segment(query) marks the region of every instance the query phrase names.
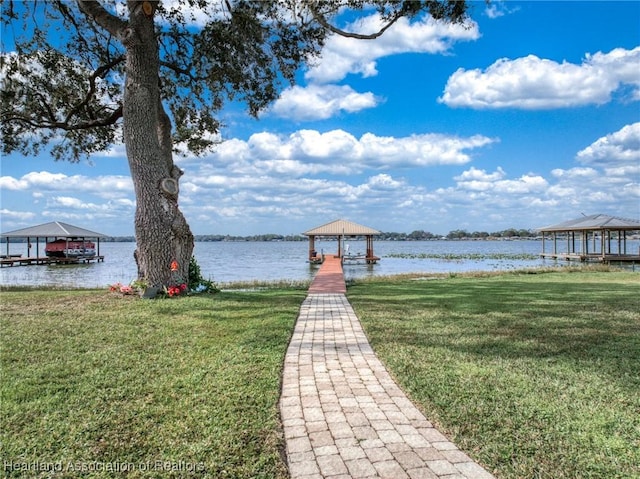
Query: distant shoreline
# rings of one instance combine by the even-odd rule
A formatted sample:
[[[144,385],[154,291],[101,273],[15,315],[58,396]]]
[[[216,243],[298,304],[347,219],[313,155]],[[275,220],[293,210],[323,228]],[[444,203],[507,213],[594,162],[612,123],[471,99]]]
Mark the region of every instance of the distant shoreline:
[[[384,233],[375,237],[375,241],[396,241],[401,242],[405,241],[409,242],[414,241],[542,241],[542,235],[528,236],[464,236],[458,237],[440,236],[428,238],[418,237],[418,238],[407,235],[387,235]],[[241,236],[195,235],[193,240],[197,243],[243,243],[294,242],[309,241],[306,236],[257,235],[251,236]],[[135,236],[109,236],[105,238],[100,238],[100,243],[136,243]],[[10,238],[9,243],[14,244],[27,243],[27,238]],[[344,238],[353,241],[364,241],[364,237],[353,237],[349,236]],[[636,234],[627,236],[627,240],[633,240],[640,239],[640,234]],[[336,241],[337,237],[327,237],[322,240],[331,241]],[[566,236],[558,234],[559,239]],[[1,242],[6,243],[6,240]]]
[[[427,241],[542,241],[542,235],[532,230],[521,230],[510,229],[492,233],[482,232],[476,232],[470,233],[464,230],[451,231],[446,235],[437,235],[423,231],[416,231],[409,233],[382,232],[374,237],[374,241],[395,241],[402,242]],[[246,236],[224,235],[194,235],[194,242],[308,242],[308,237],[300,235],[261,234]],[[135,237],[131,235],[123,236],[109,236],[100,238],[100,242],[109,243],[135,243]],[[9,243],[26,243],[28,238],[9,238]],[[357,236],[344,236],[350,241],[364,241],[365,237]],[[640,239],[640,232],[627,236],[627,240],[633,240]],[[336,241],[338,237],[322,237],[323,241]],[[566,237],[562,234],[557,234],[558,239]]]
[[[542,236],[510,237],[471,237],[449,238],[445,236],[441,237],[427,238],[395,237],[386,237],[383,235],[375,237],[375,241],[393,241],[404,242],[433,241],[533,241],[542,240]],[[290,236],[268,235],[275,237],[266,238],[262,238],[262,235],[243,237],[234,237],[212,238],[208,235],[194,235],[194,242],[305,242],[309,239],[305,236]],[[100,242],[109,243],[135,243],[135,236],[110,236],[108,237],[100,238]],[[27,243],[26,238],[10,238],[10,243]],[[345,236],[345,239],[351,241],[364,241],[365,237],[359,237]],[[336,241],[338,237],[323,237],[321,241]]]

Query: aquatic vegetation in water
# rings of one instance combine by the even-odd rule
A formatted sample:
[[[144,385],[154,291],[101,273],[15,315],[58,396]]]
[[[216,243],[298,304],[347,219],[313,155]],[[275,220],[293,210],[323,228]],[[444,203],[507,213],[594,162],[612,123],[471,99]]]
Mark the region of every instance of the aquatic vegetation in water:
[[[526,253],[442,253],[391,253],[383,256],[389,258],[412,259],[437,259],[447,261],[455,261],[474,260],[478,261],[487,260],[535,260],[540,257],[537,255]]]

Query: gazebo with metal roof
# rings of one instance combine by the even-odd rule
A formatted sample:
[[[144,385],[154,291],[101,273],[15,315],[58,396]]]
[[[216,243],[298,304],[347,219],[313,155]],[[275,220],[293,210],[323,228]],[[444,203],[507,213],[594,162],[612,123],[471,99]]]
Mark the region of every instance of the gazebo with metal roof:
[[[302,234],[309,237],[309,262],[316,263],[322,262],[322,255],[319,255],[315,247],[315,237],[334,237],[338,239],[338,249],[337,256],[344,260],[345,256],[342,246],[343,241],[345,237],[353,237],[364,236],[366,241],[366,253],[364,257],[357,259],[363,259],[369,264],[377,262],[380,258],[374,255],[373,246],[373,237],[380,234],[378,230],[349,221],[343,219],[339,219],[314,228]]]
[[[34,259],[29,264],[39,264],[40,255],[39,246],[39,240],[43,237],[46,243],[50,238],[57,239],[97,239],[97,253],[96,258],[99,262],[103,257],[100,254],[100,238],[105,238],[107,235],[62,222],[56,221],[7,232],[0,234],[0,238],[6,238],[6,254],[4,260],[10,260],[9,247],[10,239],[26,238],[27,248],[27,258],[19,260],[26,263],[28,259]],[[35,239],[36,249],[36,254],[35,258],[31,258],[31,239]]]
[[[640,251],[627,251],[627,232],[640,232],[640,221],[601,214],[595,214],[578,218],[538,229],[542,234],[542,257],[547,258],[586,261],[640,261]],[[550,233],[553,240],[553,252],[546,251],[546,245],[545,241],[547,233]],[[560,237],[566,239],[566,247],[558,248],[558,241]]]

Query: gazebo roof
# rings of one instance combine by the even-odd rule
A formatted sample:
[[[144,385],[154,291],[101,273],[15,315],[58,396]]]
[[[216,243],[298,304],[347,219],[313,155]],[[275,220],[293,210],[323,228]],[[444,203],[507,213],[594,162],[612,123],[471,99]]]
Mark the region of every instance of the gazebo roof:
[[[338,236],[342,235],[351,236],[361,235],[368,236],[380,234],[380,231],[356,223],[341,219],[334,221],[314,228],[303,233],[305,236]]]
[[[0,237],[6,238],[45,237],[90,237],[97,238],[106,237],[106,235],[65,223],[56,221],[35,226],[12,231],[0,234]]]
[[[564,231],[601,230],[640,230],[640,221],[600,214],[585,216],[554,225],[549,226],[537,229],[543,232]]]

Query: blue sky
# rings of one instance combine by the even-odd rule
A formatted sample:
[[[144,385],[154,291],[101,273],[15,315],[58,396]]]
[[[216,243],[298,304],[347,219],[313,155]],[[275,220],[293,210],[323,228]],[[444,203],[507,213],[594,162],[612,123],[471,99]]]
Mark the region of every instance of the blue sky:
[[[497,231],[509,228],[535,228],[586,215],[601,213],[636,219],[640,218],[640,2],[493,2],[474,2],[470,28],[437,25],[425,18],[397,24],[378,40],[370,42],[331,38],[314,66],[299,72],[299,86],[284,90],[279,100],[256,120],[249,117],[240,105],[229,105],[221,114],[223,143],[208,156],[176,158],[176,162],[183,170],[180,205],[195,234],[249,235],[263,233],[295,234],[341,217],[385,231],[409,232],[419,229],[442,235],[452,230]],[[57,220],[113,235],[132,235],[135,199],[122,144],[80,165],[54,161],[47,155],[35,158],[12,155],[1,158],[1,231]],[[353,28],[367,31],[377,24],[372,16]]]

